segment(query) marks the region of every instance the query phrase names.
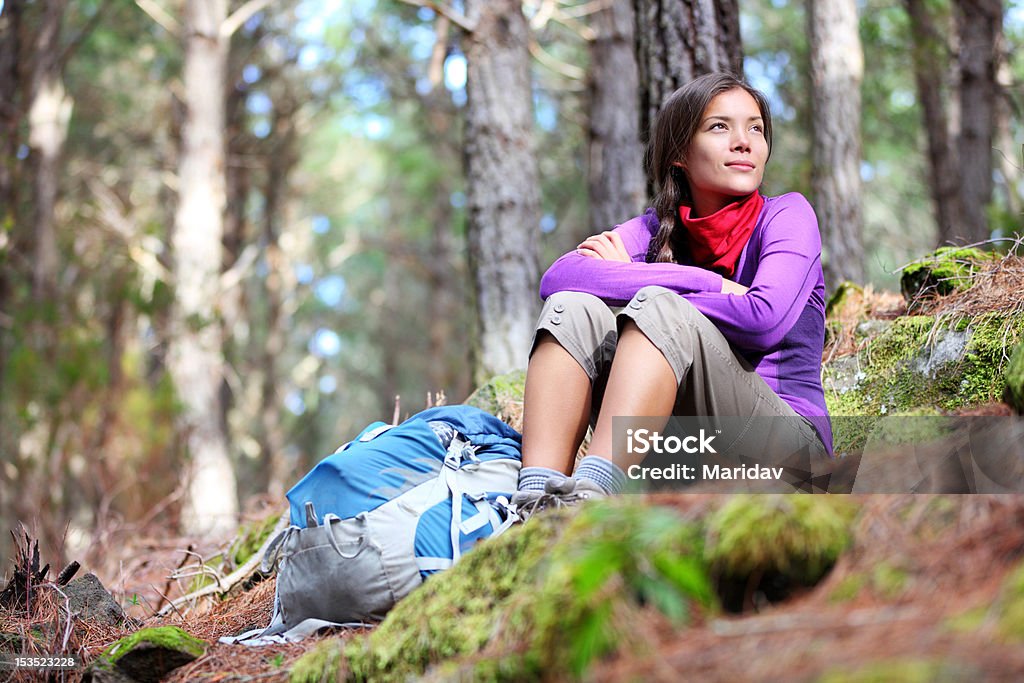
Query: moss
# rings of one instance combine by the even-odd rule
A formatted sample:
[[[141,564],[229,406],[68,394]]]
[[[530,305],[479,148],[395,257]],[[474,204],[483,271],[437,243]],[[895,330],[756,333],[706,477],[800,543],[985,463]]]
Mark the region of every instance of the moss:
[[[938,661],[908,659],[910,660],[890,660],[871,662],[853,670],[840,670],[828,672],[817,679],[817,683],[935,683],[968,680],[974,677],[962,665]]]
[[[830,296],[826,306],[826,317],[832,317],[836,312],[841,311],[844,307],[851,299],[853,295],[863,294],[863,287],[855,283],[848,281],[842,281],[836,288],[834,293]]]
[[[973,277],[982,264],[995,258],[995,254],[982,251],[976,248],[952,247],[942,247],[932,253],[913,262],[904,268],[901,277],[901,291],[906,301],[911,304],[922,295],[932,294],[947,295],[957,291],[963,291],[970,288],[973,283]]]
[[[804,495],[780,495],[736,495],[708,519],[706,555],[713,568],[724,574],[734,576],[750,576],[756,573],[777,572],[802,582],[814,582],[823,575],[850,544],[852,538],[851,525],[857,508],[842,498]]]
[[[337,639],[330,639],[321,642],[293,663],[290,672],[289,683],[329,683],[335,681],[343,681],[346,671],[344,653],[344,641]]]
[[[1017,641],[1024,641],[1024,562],[1010,574],[1004,583],[1001,602],[999,609],[999,632],[1006,638]]]
[[[829,595],[829,601],[833,603],[841,603],[850,601],[856,598],[869,581],[867,575],[860,573],[845,576],[833,589]]]
[[[205,652],[207,645],[204,641],[195,638],[176,626],[163,626],[143,629],[122,638],[107,647],[96,661],[101,668],[110,668],[140,645],[145,644],[157,647],[184,652],[196,658],[201,657]]]
[[[612,652],[642,649],[649,640],[639,636],[654,614],[680,625],[714,605],[711,588],[700,550],[700,532],[696,525],[684,523],[675,511],[622,501],[597,501],[576,512],[560,511],[535,516],[530,522],[478,546],[450,570],[431,579],[400,603],[374,633],[351,642],[346,648],[352,677],[358,680],[404,680],[422,675],[428,667],[442,662],[454,676],[490,680],[530,680],[539,676],[564,677],[582,676],[593,661]]]
[[[249,560],[261,547],[273,531],[281,516],[281,512],[274,512],[260,520],[256,520],[245,525],[240,529],[228,552],[234,563],[234,567],[239,567]]]
[[[1005,379],[1004,399],[1009,405],[1013,406],[1018,413],[1024,413],[1024,343],[1019,343],[1013,352],[1006,372]]]
[[[873,568],[871,574],[871,584],[876,593],[888,600],[895,599],[905,591],[910,579],[909,573],[903,568],[888,562],[882,562]]]
[[[521,413],[525,383],[525,371],[520,370],[494,377],[473,392],[464,403],[479,408],[512,424]]]
[[[919,413],[923,409],[950,412],[999,400],[1002,395],[1004,382],[1002,370],[1007,363],[1004,349],[1024,338],[1024,316],[1008,316],[1002,313],[987,313],[975,317],[964,327],[961,319],[936,319],[929,316],[913,316],[897,319],[890,328],[866,344],[853,361],[834,362],[824,369],[824,382],[829,413],[837,418],[834,427],[837,452],[843,453],[861,448],[872,426],[856,420],[845,420],[843,416],[876,416]]]
[[[989,610],[988,606],[979,606],[948,618],[944,623],[945,627],[952,631],[960,633],[969,633],[977,631],[982,627],[986,620]]]

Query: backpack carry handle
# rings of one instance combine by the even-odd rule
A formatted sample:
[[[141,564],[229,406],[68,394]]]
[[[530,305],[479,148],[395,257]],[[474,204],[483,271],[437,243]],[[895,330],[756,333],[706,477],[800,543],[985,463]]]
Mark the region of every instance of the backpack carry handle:
[[[352,559],[356,557],[364,550],[367,545],[367,534],[364,532],[358,537],[356,549],[351,554],[347,554],[341,548],[333,532],[332,523],[343,521],[337,515],[331,514],[327,514],[324,518],[324,525],[328,541],[339,556],[345,559]],[[362,513],[351,519],[359,521],[364,528],[366,522],[365,513]]]

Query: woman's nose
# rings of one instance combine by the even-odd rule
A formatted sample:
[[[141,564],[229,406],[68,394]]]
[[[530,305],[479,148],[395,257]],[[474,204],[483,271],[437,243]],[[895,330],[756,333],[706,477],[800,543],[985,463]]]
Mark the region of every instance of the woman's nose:
[[[736,151],[749,151],[750,147],[750,141],[748,131],[739,128],[734,134],[732,143],[732,149]]]

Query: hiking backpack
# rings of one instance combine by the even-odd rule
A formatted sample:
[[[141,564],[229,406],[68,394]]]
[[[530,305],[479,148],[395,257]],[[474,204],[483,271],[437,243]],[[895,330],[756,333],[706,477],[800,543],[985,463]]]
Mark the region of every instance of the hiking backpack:
[[[291,523],[268,547],[263,560],[264,572],[278,565],[274,614],[270,627],[225,640],[253,644],[298,639],[328,625],[352,625],[381,620],[389,609],[432,574],[448,568],[479,540],[501,533],[517,519],[507,508],[521,469],[520,435],[501,420],[475,407],[456,405],[428,409],[395,426],[379,422],[369,425],[354,439],[320,462],[288,492]]]

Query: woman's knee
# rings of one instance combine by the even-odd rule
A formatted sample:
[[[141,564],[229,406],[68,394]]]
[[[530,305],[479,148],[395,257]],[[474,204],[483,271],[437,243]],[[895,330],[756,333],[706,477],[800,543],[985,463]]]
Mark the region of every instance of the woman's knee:
[[[617,338],[617,328],[615,316],[607,304],[594,295],[578,292],[558,292],[548,297],[543,306],[536,328],[534,348],[538,340],[544,338],[544,333],[549,334],[575,357],[592,378],[600,373],[613,352]]]

